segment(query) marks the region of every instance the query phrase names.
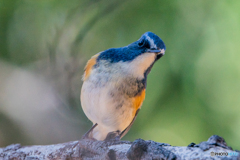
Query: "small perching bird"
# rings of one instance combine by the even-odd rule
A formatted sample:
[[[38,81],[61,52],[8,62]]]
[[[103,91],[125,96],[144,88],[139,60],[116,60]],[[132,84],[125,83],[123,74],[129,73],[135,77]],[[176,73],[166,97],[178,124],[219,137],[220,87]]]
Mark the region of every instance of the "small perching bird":
[[[166,47],[163,41],[155,34],[151,32],[147,32],[142,35],[140,39],[124,47],[118,48],[112,48],[101,52],[93,56],[87,63],[83,77],[83,83],[80,97],[83,110],[86,115],[93,123],[93,127],[86,133],[84,137],[91,138],[98,140],[108,140],[114,138],[121,138],[128,132],[134,121],[145,97],[145,93],[147,76],[155,62],[165,54]]]

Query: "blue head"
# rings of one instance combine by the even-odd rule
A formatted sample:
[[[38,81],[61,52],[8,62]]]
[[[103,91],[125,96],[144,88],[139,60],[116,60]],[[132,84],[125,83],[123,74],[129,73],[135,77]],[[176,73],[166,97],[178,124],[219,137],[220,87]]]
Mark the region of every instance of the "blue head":
[[[154,53],[156,54],[156,58],[155,61],[162,57],[164,55],[166,48],[165,44],[164,43],[161,38],[160,38],[155,34],[151,32],[147,32],[143,34],[140,39],[135,42],[132,43],[127,46],[119,48],[112,48],[102,52],[99,56],[98,55],[97,61],[102,60],[106,60],[112,63],[116,63],[121,61],[124,62],[131,61],[138,57],[139,56],[146,53]]]

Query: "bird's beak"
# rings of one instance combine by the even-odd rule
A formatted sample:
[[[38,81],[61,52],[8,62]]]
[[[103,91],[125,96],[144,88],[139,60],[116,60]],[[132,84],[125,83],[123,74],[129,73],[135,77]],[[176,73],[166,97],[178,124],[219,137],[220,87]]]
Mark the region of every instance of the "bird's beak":
[[[152,49],[147,49],[146,53],[147,52],[152,53],[158,53],[162,51],[159,50],[154,48]]]
[[[165,54],[165,50],[163,49],[149,49],[145,52],[154,53],[156,53],[158,56],[159,54],[164,55]]]

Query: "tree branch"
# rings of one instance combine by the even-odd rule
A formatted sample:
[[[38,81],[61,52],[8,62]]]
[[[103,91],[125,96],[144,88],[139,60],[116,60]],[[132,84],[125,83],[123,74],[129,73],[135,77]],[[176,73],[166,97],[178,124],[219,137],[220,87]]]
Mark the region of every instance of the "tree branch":
[[[182,147],[172,146],[168,144],[155,142],[150,140],[146,141],[138,139],[133,142],[125,141],[110,141],[106,142],[102,141],[95,141],[87,139],[59,144],[51,145],[24,146],[22,146],[19,144],[13,144],[4,148],[0,148],[0,159],[8,160],[9,159],[19,160],[26,159],[72,159],[95,160],[103,159],[110,160],[123,159],[138,160],[145,159],[143,160],[157,159],[155,160],[166,159],[176,160],[185,159],[209,159],[240,160],[240,151],[233,151],[231,147],[228,146],[223,138],[215,135],[213,135],[206,142],[202,142],[197,145],[193,143],[186,147]]]

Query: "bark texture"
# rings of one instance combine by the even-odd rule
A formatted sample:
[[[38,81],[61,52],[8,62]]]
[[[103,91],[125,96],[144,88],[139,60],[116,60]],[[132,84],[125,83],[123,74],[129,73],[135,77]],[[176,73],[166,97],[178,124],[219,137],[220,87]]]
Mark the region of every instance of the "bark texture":
[[[240,160],[240,151],[237,150],[233,151],[231,147],[228,146],[223,138],[216,135],[213,135],[206,141],[199,144],[192,143],[185,147],[172,146],[168,144],[156,142],[149,140],[146,141],[141,139],[138,139],[133,142],[125,141],[95,141],[87,139],[59,144],[49,145],[23,146],[19,144],[13,144],[8,146],[4,148],[0,148],[0,159],[9,160],[7,159],[22,160],[24,159],[29,160],[41,160],[46,159],[53,160],[57,159],[70,160],[70,159],[77,160],[101,160],[99,159],[114,160],[120,159],[129,160],[163,160],[167,159],[172,160],[182,160],[201,159],[199,160],[207,159],[205,160],[213,159],[236,160]]]

